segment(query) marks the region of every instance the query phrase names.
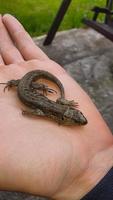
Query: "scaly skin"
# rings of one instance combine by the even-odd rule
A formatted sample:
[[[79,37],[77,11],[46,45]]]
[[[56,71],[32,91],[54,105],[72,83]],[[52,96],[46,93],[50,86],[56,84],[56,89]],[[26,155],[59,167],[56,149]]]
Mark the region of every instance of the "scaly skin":
[[[62,84],[55,76],[50,73],[46,71],[40,70],[35,70],[29,72],[23,76],[20,80],[11,80],[7,82],[6,87],[11,88],[9,87],[17,86],[18,96],[23,103],[33,109],[30,110],[32,111],[23,111],[23,114],[30,114],[40,116],[45,116],[49,118],[53,119],[59,123],[59,124],[68,125],[74,125],[78,124],[79,125],[83,125],[87,124],[87,120],[84,116],[79,110],[75,108],[76,104],[73,100],[69,101],[64,98],[64,88]],[[49,80],[53,82],[58,86],[60,90],[61,96],[60,98],[56,100],[56,102],[49,99],[43,94],[37,91],[39,90],[43,90],[53,92],[52,89],[49,88],[43,84],[40,84],[34,82],[39,79],[44,78]]]

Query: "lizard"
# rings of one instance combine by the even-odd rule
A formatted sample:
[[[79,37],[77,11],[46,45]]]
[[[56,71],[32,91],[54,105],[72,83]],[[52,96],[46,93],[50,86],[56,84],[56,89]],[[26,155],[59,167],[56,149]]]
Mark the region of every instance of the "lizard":
[[[81,111],[77,109],[77,103],[72,100],[72,101],[65,99],[65,94],[63,85],[57,77],[47,71],[41,70],[32,70],[34,71],[30,71],[24,75],[21,79],[13,80],[9,80],[8,82],[4,83],[0,83],[1,84],[6,84],[5,88],[4,86],[4,92],[7,87],[9,89],[13,87],[17,87],[17,94],[22,103],[29,107],[31,109],[29,110],[24,110],[23,109],[22,114],[27,115],[31,114],[31,115],[47,117],[50,118],[63,125],[86,125],[88,122],[86,118]],[[49,80],[53,82],[57,85],[60,90],[60,97],[55,101],[51,100],[46,96],[47,92],[53,93],[55,91],[46,85],[41,83],[35,82],[41,78],[43,78]],[[43,91],[43,94],[39,92],[39,91]]]

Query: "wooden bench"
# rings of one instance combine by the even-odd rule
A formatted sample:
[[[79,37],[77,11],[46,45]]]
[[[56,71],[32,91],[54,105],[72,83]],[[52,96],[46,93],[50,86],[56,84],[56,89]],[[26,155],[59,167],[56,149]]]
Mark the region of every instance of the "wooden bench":
[[[91,8],[92,13],[93,11],[94,13],[92,20],[88,19],[83,19],[83,22],[87,25],[91,27],[97,31],[102,34],[107,38],[112,41],[113,41],[113,10],[112,12],[113,6],[113,0],[107,0],[106,5],[107,6],[102,8],[97,6],[95,6],[92,10]],[[98,17],[100,13],[104,14],[105,16],[104,21],[100,23],[100,22],[97,21]]]
[[[63,19],[63,16],[64,18],[66,11],[67,13],[68,8],[71,3],[72,0],[63,0],[57,13],[49,30],[47,34],[47,36],[44,41],[43,45],[50,45],[52,42],[59,27]]]

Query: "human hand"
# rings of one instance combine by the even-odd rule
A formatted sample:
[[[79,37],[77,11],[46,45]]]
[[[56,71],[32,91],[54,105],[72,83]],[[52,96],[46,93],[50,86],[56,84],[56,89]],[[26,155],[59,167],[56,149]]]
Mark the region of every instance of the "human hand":
[[[64,86],[67,99],[74,100],[79,103],[79,108],[84,114],[88,120],[88,124],[85,126],[74,126],[70,127],[64,126],[60,126],[53,121],[42,119],[44,118],[33,118],[22,116],[21,109],[24,107],[18,99],[15,90],[3,93],[3,88],[0,84],[0,187],[1,189],[27,192],[38,195],[47,196],[56,199],[67,199],[74,200],[82,198],[107,172],[112,167],[113,163],[112,159],[113,153],[113,138],[108,128],[94,105],[89,97],[71,77],[67,74],[65,70],[56,63],[49,59],[34,43],[31,38],[18,21],[10,15],[5,15],[0,18],[0,82],[6,82],[11,79],[17,79],[22,77],[26,73],[31,70],[38,69],[42,69],[50,72],[60,79]],[[57,88],[50,82],[49,87]],[[52,98],[56,98],[55,94],[52,94]]]

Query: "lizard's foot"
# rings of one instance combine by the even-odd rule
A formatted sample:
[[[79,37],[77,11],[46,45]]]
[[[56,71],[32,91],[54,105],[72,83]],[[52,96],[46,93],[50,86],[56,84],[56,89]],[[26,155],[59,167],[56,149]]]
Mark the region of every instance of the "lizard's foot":
[[[11,80],[6,83],[0,83],[1,84],[7,85],[4,87],[4,93],[7,88],[8,90],[13,87],[18,86],[20,80],[19,79],[17,80]]]
[[[46,95],[46,97],[48,92],[51,93],[55,93],[53,92],[57,93],[56,92],[54,89],[50,88],[46,85],[41,83],[37,83],[33,82],[32,84],[32,88],[35,89],[42,91],[43,91],[43,95]]]
[[[59,98],[55,101],[58,103],[64,105],[68,105],[70,107],[78,107],[78,103],[73,100],[68,100],[63,98]]]

